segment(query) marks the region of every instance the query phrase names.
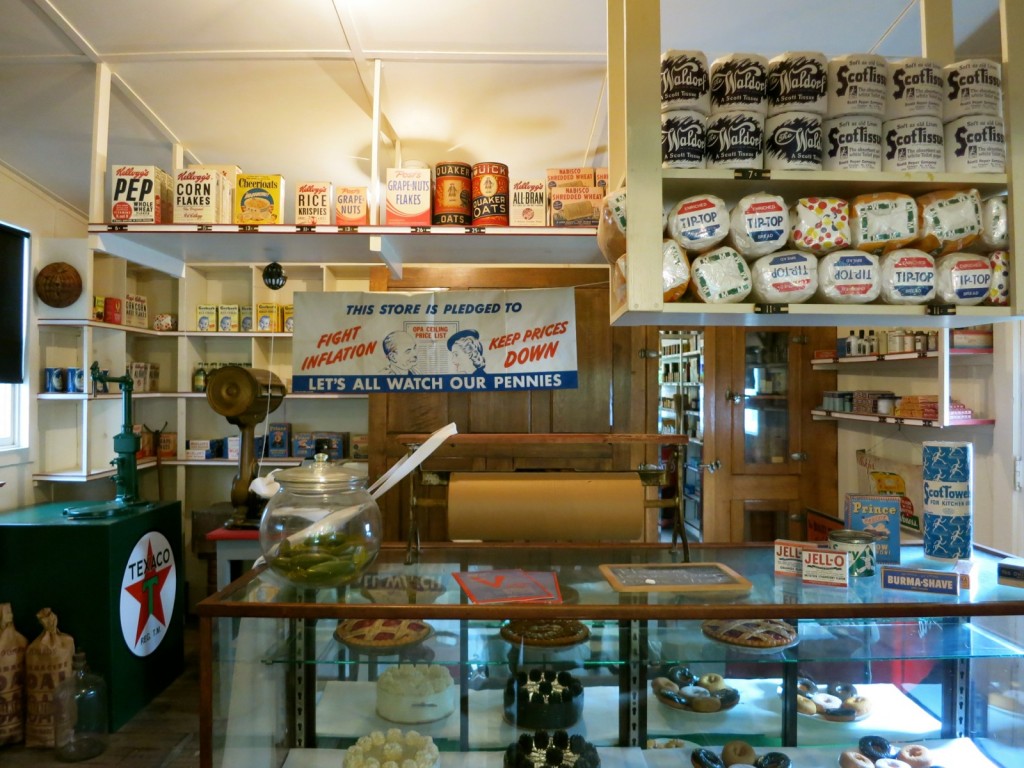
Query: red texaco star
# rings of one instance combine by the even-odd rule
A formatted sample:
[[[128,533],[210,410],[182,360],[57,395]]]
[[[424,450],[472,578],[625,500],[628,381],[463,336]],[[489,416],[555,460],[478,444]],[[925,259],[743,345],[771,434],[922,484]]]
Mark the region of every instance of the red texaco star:
[[[126,591],[140,603],[140,608],[135,643],[137,644],[151,615],[163,625],[166,626],[161,596],[162,589],[171,569],[170,565],[158,570],[155,566],[155,562],[151,542],[147,550],[145,572],[140,580],[125,587]]]

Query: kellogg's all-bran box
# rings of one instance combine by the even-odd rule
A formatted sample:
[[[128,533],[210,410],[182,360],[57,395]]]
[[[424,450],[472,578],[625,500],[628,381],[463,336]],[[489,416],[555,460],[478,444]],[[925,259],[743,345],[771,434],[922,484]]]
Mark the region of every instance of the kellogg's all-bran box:
[[[430,226],[432,222],[432,203],[433,193],[430,169],[390,168],[386,172],[386,217],[385,224],[389,226]]]
[[[339,226],[360,226],[369,224],[369,209],[367,199],[367,187],[336,187],[335,192],[335,224]]]
[[[221,208],[223,196],[222,190],[224,176],[214,169],[204,168],[175,169],[173,177],[174,192],[173,199],[173,223],[194,224],[220,224],[222,215]]]
[[[133,223],[162,224],[171,223],[173,211],[172,197],[173,187],[170,175],[156,166],[146,165],[113,165],[111,171],[111,223]]]
[[[301,182],[296,185],[295,200],[295,214],[294,223],[298,226],[306,226],[329,225],[334,223],[333,200],[333,184],[329,182]]]
[[[546,222],[546,182],[542,179],[519,180],[512,183],[510,193],[509,226],[544,226]]]
[[[285,181],[281,175],[272,174],[268,175],[241,174],[237,177],[235,194],[234,223],[240,225],[283,224],[283,204],[285,189]]]

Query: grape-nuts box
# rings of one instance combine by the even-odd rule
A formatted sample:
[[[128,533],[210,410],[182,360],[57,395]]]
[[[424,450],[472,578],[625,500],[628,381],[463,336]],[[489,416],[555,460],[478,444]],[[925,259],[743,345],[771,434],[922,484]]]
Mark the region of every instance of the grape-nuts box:
[[[335,224],[339,226],[360,226],[369,224],[369,209],[367,201],[367,187],[336,187],[335,192]]]
[[[173,209],[172,201],[173,187],[170,174],[156,166],[146,165],[113,165],[111,171],[111,223],[167,224],[171,222]]]
[[[334,215],[332,210],[333,192],[333,184],[329,182],[301,182],[296,185],[295,200],[295,214],[294,223],[298,226],[308,226],[329,225],[333,223]]]
[[[215,170],[200,168],[188,168],[174,170],[173,219],[176,224],[220,224],[221,212],[223,175]]]
[[[544,226],[546,222],[546,182],[540,179],[514,181],[510,190],[510,198],[509,221],[510,226]]]
[[[430,169],[389,168],[386,172],[386,198],[385,202],[386,218],[385,224],[389,226],[430,226],[432,222],[432,186]]]

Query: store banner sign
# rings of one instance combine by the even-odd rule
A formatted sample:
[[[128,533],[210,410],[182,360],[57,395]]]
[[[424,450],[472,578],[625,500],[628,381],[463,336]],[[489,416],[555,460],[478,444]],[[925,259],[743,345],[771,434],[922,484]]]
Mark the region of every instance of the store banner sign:
[[[392,392],[483,391],[514,391],[540,389],[570,389],[578,387],[574,293],[572,288],[551,289],[414,292],[301,292],[294,295],[293,392],[362,394]]]

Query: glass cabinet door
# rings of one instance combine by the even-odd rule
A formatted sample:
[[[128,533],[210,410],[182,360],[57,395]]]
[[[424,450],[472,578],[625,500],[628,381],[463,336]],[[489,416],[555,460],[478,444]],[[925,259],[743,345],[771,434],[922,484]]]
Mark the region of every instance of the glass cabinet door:
[[[733,442],[734,460],[748,471],[781,471],[790,460],[791,431],[789,332],[777,331],[743,331],[742,391],[734,393],[734,400],[743,410],[742,419],[734,419],[734,428],[739,432]]]

